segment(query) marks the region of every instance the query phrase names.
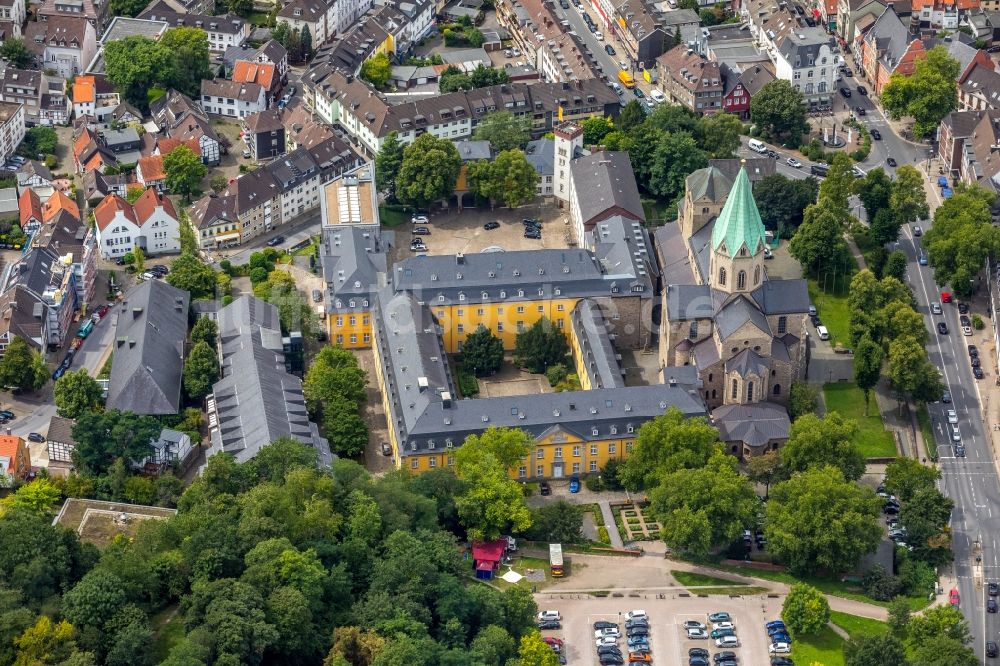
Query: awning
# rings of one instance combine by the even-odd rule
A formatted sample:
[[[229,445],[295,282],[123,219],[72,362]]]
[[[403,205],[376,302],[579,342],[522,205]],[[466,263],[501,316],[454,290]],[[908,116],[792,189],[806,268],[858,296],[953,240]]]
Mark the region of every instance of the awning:
[[[239,231],[218,235],[215,238],[216,242],[221,242],[229,240],[239,239],[241,235]]]

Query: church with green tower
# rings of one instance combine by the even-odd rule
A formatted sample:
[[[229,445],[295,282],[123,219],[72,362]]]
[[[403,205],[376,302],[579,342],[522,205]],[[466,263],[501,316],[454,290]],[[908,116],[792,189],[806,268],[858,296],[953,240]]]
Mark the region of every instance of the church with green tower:
[[[789,420],[786,407],[791,383],[804,378],[807,360],[809,296],[805,280],[770,279],[766,271],[767,235],[754,198],[745,162],[727,170],[713,165],[688,175],[676,226],[658,238],[678,260],[664,275],[659,355],[661,367],[695,366],[700,382],[699,391],[729,452],[743,459],[777,449],[788,439]]]

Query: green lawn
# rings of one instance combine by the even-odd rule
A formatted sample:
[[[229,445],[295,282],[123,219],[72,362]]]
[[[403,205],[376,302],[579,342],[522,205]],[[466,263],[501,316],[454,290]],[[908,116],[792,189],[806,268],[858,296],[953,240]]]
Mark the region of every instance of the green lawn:
[[[732,580],[698,573],[683,571],[671,570],[670,575],[682,585],[689,586],[739,586],[744,584]]]
[[[797,577],[785,571],[760,570],[747,567],[723,564],[712,564],[711,567],[724,571],[728,571],[748,576],[785,583],[790,585],[796,582],[805,582],[815,587],[825,594],[863,602],[879,606],[887,607],[889,602],[873,600],[864,594],[860,585],[834,578],[823,578],[811,576]],[[929,600],[924,596],[907,597],[911,610],[916,611],[924,608],[929,605]]]
[[[247,17],[248,22],[255,26],[262,27],[267,27],[269,14],[266,12],[251,12]]]
[[[844,666],[843,648],[844,640],[829,627],[825,627],[818,635],[795,636],[790,657],[798,664],[807,665],[817,663],[826,666]]]
[[[151,625],[154,635],[152,655],[156,663],[160,663],[166,659],[172,647],[184,637],[183,617],[177,613],[177,606],[172,606],[151,617]]]
[[[870,397],[869,416],[865,416],[864,394],[856,385],[847,383],[824,384],[824,396],[828,412],[835,411],[845,418],[853,419],[859,424],[855,442],[866,457],[896,457],[897,451],[893,437],[884,427],[874,396]]]
[[[853,638],[865,635],[880,635],[886,633],[888,629],[887,623],[882,621],[835,611],[831,611],[831,621],[845,631]]]
[[[846,290],[828,291],[824,292],[815,279],[808,278],[808,290],[811,303],[816,306],[818,315],[822,321],[822,325],[826,326],[830,334],[829,343],[833,346],[839,343],[847,347],[850,343],[850,336],[849,331],[850,317],[846,294]]]
[[[383,204],[379,206],[379,212],[381,224],[388,227],[394,227],[409,223],[411,215],[400,207],[396,206]]]
[[[925,447],[928,457],[932,460],[937,460],[937,448],[936,441],[927,408],[926,403],[919,403],[917,409],[917,416],[923,438],[925,443]]]

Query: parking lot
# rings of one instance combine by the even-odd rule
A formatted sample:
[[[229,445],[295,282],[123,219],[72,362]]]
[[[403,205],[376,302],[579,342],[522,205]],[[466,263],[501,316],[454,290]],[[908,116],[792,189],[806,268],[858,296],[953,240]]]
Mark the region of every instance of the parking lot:
[[[513,210],[499,208],[493,211],[470,209],[460,212],[435,213],[429,216],[429,222],[425,225],[396,226],[398,259],[418,254],[451,255],[459,253],[471,254],[493,249],[506,251],[565,248],[569,246],[570,234],[568,211],[561,210],[554,206],[537,205],[521,207]],[[425,226],[431,231],[429,235],[411,236],[423,240],[427,248],[426,252],[410,250],[411,231],[413,226]],[[541,239],[524,238],[524,218],[541,219]],[[483,227],[489,223],[498,223],[500,227],[488,230]]]
[[[559,610],[562,615],[562,630],[542,631],[543,636],[553,636],[565,639],[564,650],[569,665],[591,666],[599,664],[595,643],[593,623],[602,620],[619,623],[621,632],[619,647],[627,662],[628,656],[624,620],[626,612],[636,609],[645,610],[649,617],[649,644],[654,664],[688,664],[688,649],[697,647],[707,649],[712,655],[727,650],[736,652],[740,666],[756,666],[769,663],[768,648],[769,643],[764,627],[765,622],[780,619],[781,599],[760,595],[744,597],[713,596],[709,597],[682,596],[674,592],[660,595],[650,594],[600,598],[580,595],[536,594],[539,610]],[[686,620],[695,620],[706,624],[711,632],[708,614],[721,611],[728,612],[732,618],[741,646],[736,648],[717,648],[712,638],[696,640],[688,639],[683,624]]]

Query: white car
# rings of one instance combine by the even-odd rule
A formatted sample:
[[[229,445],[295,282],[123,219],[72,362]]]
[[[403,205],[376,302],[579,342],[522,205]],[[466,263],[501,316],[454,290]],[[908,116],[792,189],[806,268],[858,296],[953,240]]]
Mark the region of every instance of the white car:
[[[662,103],[666,101],[666,96],[660,91],[655,89],[651,91],[650,96],[657,104]]]
[[[687,639],[706,639],[709,637],[708,633],[705,629],[701,629],[689,628],[687,631]]]
[[[411,217],[411,224],[428,224],[430,219],[425,215],[415,215]]]
[[[625,615],[625,620],[631,620],[641,618],[648,620],[648,615],[645,610],[638,609],[629,611]]]
[[[618,64],[621,70],[623,71],[627,71],[630,69],[628,63],[625,61],[619,61]]]
[[[595,640],[595,647],[608,646],[617,646],[619,638],[615,636],[605,636]]]
[[[722,622],[715,623],[714,622],[712,626],[714,630],[727,629],[735,629],[735,624],[732,622],[726,621]]]
[[[693,620],[689,620],[684,622],[682,626],[686,629],[706,629],[706,625],[698,621]]]
[[[952,425],[951,436],[953,442],[961,442],[961,436],[959,428],[957,425]]]
[[[725,636],[719,638],[715,640],[715,646],[722,648],[729,648],[740,647],[740,643],[737,636]]]
[[[786,159],[786,164],[794,168],[800,168],[803,164],[794,158],[790,157]]]
[[[787,643],[779,642],[781,643],[774,643],[769,646],[769,654],[789,654],[791,651],[791,646]]]
[[[958,424],[958,418],[957,411],[953,409],[947,410],[948,423],[953,424]]]
[[[609,636],[614,637],[620,637],[620,630],[616,627],[609,627],[607,628],[599,629],[594,632],[595,639],[598,639]]]
[[[557,610],[542,610],[537,615],[537,621],[548,621],[555,620],[557,621],[561,620],[561,613]]]
[[[942,308],[940,304],[936,302],[931,304],[931,308],[932,314],[937,315],[942,314]]]

